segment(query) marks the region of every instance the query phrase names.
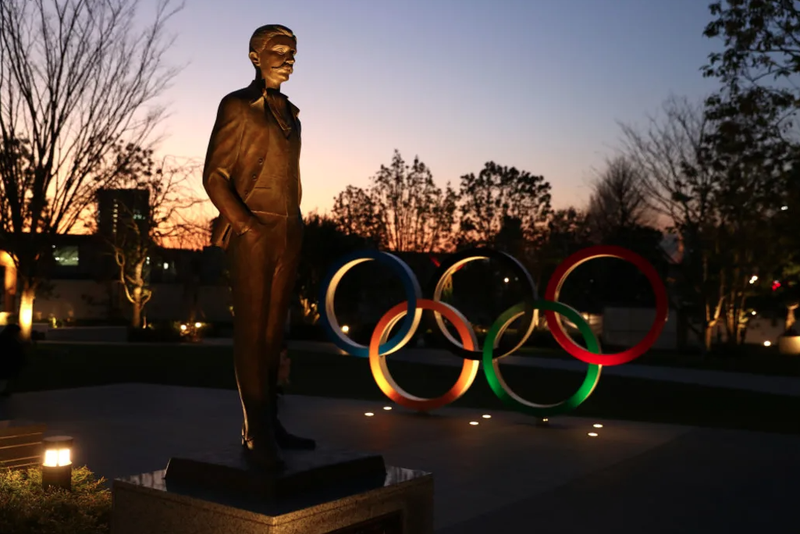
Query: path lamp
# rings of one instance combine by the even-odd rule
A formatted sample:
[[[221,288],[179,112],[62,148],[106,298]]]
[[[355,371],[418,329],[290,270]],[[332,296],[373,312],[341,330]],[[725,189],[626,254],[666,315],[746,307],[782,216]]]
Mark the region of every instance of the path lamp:
[[[72,464],[71,458],[73,443],[73,438],[68,436],[57,436],[43,439],[44,450],[44,454],[42,466],[42,487],[46,489],[50,487],[55,487],[65,489],[71,492],[71,486]]]

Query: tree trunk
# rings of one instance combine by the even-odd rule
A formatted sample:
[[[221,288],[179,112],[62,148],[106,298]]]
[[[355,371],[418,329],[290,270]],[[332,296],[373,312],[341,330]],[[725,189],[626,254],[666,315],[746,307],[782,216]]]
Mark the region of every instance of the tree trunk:
[[[787,305],[787,315],[785,323],[785,327],[784,331],[787,332],[791,329],[796,322],[795,313],[795,309],[799,307],[797,304]]]
[[[127,299],[131,301],[131,326],[134,328],[142,328],[142,313],[144,310],[144,306],[147,302],[147,296],[144,289],[144,279],[142,276],[142,271],[144,268],[145,256],[142,256],[142,260],[137,263],[133,270],[133,276],[131,282],[133,287]]]
[[[724,304],[724,299],[719,299],[717,303],[714,307],[714,313],[711,312],[711,306],[707,303],[705,307],[704,336],[704,354],[708,353],[711,349],[712,346],[713,330],[719,321],[723,304]]]
[[[131,326],[134,328],[141,328],[142,324],[142,307],[140,303],[132,303],[132,315]]]
[[[706,353],[710,351],[712,345],[712,341],[714,325],[712,324],[706,324],[705,328],[704,337],[704,348]]]
[[[133,289],[131,302],[132,306],[132,313],[131,326],[134,328],[141,328],[142,318],[142,290],[139,286]]]
[[[31,338],[33,311],[36,289],[35,285],[28,280],[24,280],[20,298],[18,319],[21,330],[21,336],[24,341],[29,341]]]

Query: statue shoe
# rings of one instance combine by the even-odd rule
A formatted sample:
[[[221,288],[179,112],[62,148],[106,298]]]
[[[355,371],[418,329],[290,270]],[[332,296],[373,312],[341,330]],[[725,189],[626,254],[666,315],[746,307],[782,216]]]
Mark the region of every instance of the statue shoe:
[[[289,433],[281,423],[279,419],[275,418],[274,428],[275,432],[275,439],[277,444],[281,449],[294,450],[314,450],[316,447],[316,443],[314,439],[297,436]]]
[[[275,440],[268,436],[248,437],[242,436],[242,445],[247,459],[259,467],[271,471],[280,471],[285,467],[285,463],[281,457],[280,450]]]

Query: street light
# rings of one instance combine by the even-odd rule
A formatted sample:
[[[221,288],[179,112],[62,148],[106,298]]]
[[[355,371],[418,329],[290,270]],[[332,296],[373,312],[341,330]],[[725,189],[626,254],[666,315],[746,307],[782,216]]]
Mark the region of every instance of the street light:
[[[57,436],[43,439],[44,455],[42,465],[42,486],[45,490],[50,487],[55,487],[65,489],[71,491],[71,480],[72,470],[71,451],[73,444],[73,438],[68,436]]]

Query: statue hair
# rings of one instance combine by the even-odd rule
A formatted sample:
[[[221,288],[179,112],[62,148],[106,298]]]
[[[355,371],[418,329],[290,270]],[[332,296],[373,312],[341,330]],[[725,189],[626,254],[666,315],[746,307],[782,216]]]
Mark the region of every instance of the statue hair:
[[[259,53],[263,50],[269,40],[273,37],[278,35],[282,35],[290,37],[296,40],[296,37],[290,29],[284,26],[275,24],[262,26],[255,30],[249,41],[249,51]]]

